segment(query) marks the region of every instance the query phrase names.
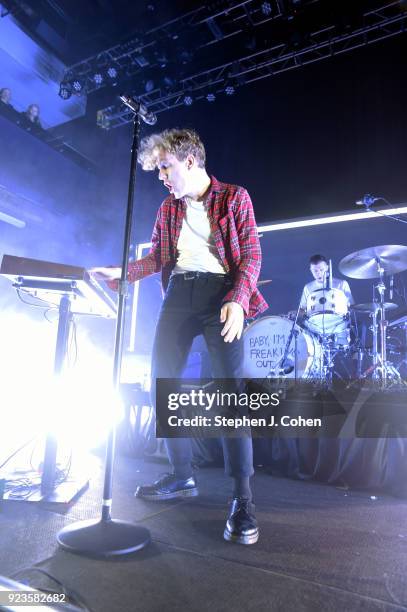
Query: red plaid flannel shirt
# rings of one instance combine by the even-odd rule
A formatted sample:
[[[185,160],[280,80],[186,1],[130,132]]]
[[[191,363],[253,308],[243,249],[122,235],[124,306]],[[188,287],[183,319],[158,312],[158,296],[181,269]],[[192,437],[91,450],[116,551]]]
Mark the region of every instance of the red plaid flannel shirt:
[[[251,199],[247,191],[241,187],[220,182],[212,175],[210,189],[206,202],[211,229],[221,262],[233,280],[233,287],[225,296],[223,302],[238,302],[243,308],[246,316],[253,317],[267,309],[268,305],[256,286],[261,266],[261,251]],[[177,245],[186,209],[185,201],[170,195],[163,202],[159,208],[152,236],[152,247],[147,255],[136,261],[129,262],[128,281],[134,282],[154,273],[161,271],[163,288],[167,288],[170,276],[177,259]],[[117,283],[108,283],[113,288],[117,288]]]

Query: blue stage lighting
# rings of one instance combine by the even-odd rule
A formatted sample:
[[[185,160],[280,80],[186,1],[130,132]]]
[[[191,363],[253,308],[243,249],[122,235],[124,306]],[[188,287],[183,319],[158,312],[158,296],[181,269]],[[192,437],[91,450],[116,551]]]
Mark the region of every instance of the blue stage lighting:
[[[270,16],[272,12],[272,8],[270,2],[263,2],[261,5],[261,9],[262,13],[266,16]]]
[[[63,99],[65,100],[69,99],[72,95],[72,85],[68,82],[64,82],[60,84],[59,92],[59,96]]]
[[[111,79],[113,80],[117,78],[118,74],[117,69],[114,67],[112,66],[108,68],[107,72],[107,76]]]
[[[73,86],[74,93],[81,93],[81,92],[83,88],[83,83],[78,79],[74,79],[72,83],[72,88]]]
[[[100,72],[96,72],[93,76],[93,81],[94,79],[95,84],[99,86],[102,85],[103,81],[103,76]]]

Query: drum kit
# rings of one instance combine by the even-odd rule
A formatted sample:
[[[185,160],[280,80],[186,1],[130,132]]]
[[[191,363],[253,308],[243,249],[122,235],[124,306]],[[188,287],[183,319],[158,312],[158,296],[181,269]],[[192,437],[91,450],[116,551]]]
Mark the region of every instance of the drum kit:
[[[244,376],[251,378],[276,378],[310,380],[329,387],[335,379],[362,380],[369,378],[384,388],[407,385],[407,381],[400,373],[400,363],[407,363],[406,355],[397,361],[388,346],[388,334],[389,322],[386,314],[399,306],[391,301],[393,294],[393,276],[407,269],[407,246],[386,245],[368,248],[349,254],[340,261],[339,269],[344,276],[355,279],[373,279],[372,302],[349,306],[348,298],[341,289],[332,287],[332,281],[328,286],[311,292],[307,298],[304,317],[299,317],[300,308],[293,320],[287,315],[263,317],[249,324],[244,333],[245,353],[243,371]],[[397,326],[404,329],[407,341],[407,317],[402,317]],[[399,352],[406,351],[406,342],[402,341]],[[367,314],[370,320],[369,326],[362,323]],[[371,343],[366,342],[367,328],[370,332]],[[386,291],[391,296],[385,301]],[[390,279],[386,287],[386,276]],[[361,327],[365,333],[358,333]],[[390,349],[394,346],[390,341]]]

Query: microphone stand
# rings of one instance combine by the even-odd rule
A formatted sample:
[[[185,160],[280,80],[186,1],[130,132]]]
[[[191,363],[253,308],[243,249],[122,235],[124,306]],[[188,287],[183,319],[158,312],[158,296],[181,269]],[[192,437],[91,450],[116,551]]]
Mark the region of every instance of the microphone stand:
[[[110,430],[107,442],[103,496],[101,518],[78,522],[63,528],[57,535],[57,540],[60,546],[68,551],[92,557],[109,557],[129,554],[142,549],[150,543],[150,533],[146,528],[124,521],[111,518],[113,471],[115,452],[116,429],[114,423]],[[119,290],[113,369],[113,382],[116,393],[119,394],[119,388],[122,356],[125,307],[128,290],[127,274],[132,225],[137,157],[140,133],[140,106],[132,108],[134,114],[133,135],[125,228],[123,250],[121,278],[118,282]]]
[[[294,379],[297,380],[297,340],[298,332],[295,328],[299,316],[299,312],[301,307],[301,298],[297,308],[295,317],[293,321],[291,329],[286,342],[283,355],[277,363],[275,368],[271,369],[267,375],[266,378],[272,377],[276,373],[276,369],[279,368],[278,373],[279,376],[290,374],[294,369],[295,373]],[[289,350],[294,336],[295,336],[295,347],[294,366],[293,368],[289,367],[287,372],[283,371],[288,368],[282,367],[288,355]]]
[[[360,204],[356,204],[365,206],[366,212],[372,212],[376,214],[392,220],[397,222],[407,224],[407,220],[385,212],[385,210],[375,210],[371,208],[374,202],[374,201],[381,200],[389,207],[393,206],[383,197],[372,198],[370,199],[365,200],[367,201],[362,200]],[[403,206],[406,204],[404,203],[396,205],[399,206]]]

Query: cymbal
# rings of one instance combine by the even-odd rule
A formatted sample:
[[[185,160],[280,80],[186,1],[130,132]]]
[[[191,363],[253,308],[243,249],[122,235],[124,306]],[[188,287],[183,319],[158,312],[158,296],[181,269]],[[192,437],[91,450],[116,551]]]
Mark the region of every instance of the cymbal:
[[[407,246],[399,245],[383,245],[368,248],[352,253],[342,259],[339,264],[339,269],[344,275],[352,278],[363,279],[376,278],[380,277],[378,270],[378,263],[382,267],[386,275],[394,274],[403,271],[407,269]]]
[[[272,282],[272,280],[270,279],[266,279],[262,280],[259,280],[257,281],[257,285],[258,287]]]
[[[372,302],[370,303],[364,303],[351,305],[350,308],[357,311],[366,312],[372,312],[376,310],[380,309],[380,302]],[[398,308],[397,304],[390,302],[386,302],[384,305],[385,310],[393,310]]]

